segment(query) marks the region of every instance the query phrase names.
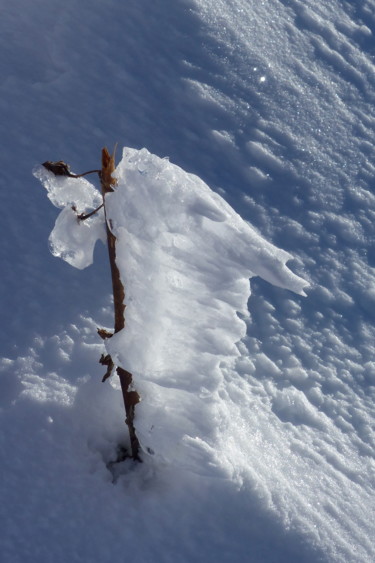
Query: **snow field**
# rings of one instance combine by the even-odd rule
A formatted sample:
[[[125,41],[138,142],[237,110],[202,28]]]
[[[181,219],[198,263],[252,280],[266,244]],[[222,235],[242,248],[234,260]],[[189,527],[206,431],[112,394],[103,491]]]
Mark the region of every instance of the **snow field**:
[[[284,267],[290,255],[273,247],[263,239],[220,198],[196,177],[187,174],[167,160],[158,158],[144,150],[124,149],[124,156],[116,171],[118,186],[115,192],[106,196],[107,215],[110,226],[118,240],[117,260],[126,290],[126,328],[107,342],[107,349],[116,362],[133,372],[137,390],[141,392],[142,402],[137,407],[136,428],[147,458],[156,468],[162,464],[206,478],[227,479],[238,487],[249,487],[261,501],[263,510],[275,513],[280,523],[309,537],[312,546],[329,545],[332,558],[345,560],[352,556],[353,538],[366,554],[371,548],[367,520],[362,518],[354,507],[357,502],[370,507],[372,494],[367,478],[371,465],[359,463],[355,443],[344,438],[332,410],[327,417],[321,408],[325,401],[311,371],[305,369],[295,356],[283,361],[283,370],[261,350],[260,345],[246,335],[246,324],[235,313],[240,310],[245,320],[250,289],[247,278],[259,272],[268,280],[302,293],[306,283]],[[52,236],[61,246],[60,256],[81,268],[87,251],[89,264],[103,215],[97,214],[91,228],[73,221],[67,234],[58,217]],[[300,305],[289,298],[287,315],[292,332],[300,330]],[[273,308],[269,305],[263,320],[265,332],[277,334]],[[349,529],[337,519],[340,510],[351,512],[358,525]],[[66,204],[55,195],[55,183],[50,176],[43,178],[52,200],[60,207]],[[339,498],[346,481],[361,484],[357,491],[351,487],[341,509]],[[93,204],[92,190],[89,186],[87,206],[80,195],[82,210]],[[75,249],[82,233],[84,238],[76,259]],[[70,248],[72,230],[76,232],[74,246]],[[87,245],[86,232],[90,228],[91,242]],[[292,348],[284,345],[285,359]],[[344,396],[340,404],[342,413],[346,407]],[[57,190],[61,190],[61,179],[57,180]],[[357,399],[348,388],[351,400]],[[296,482],[302,491],[296,494]],[[282,376],[285,384],[277,384]],[[242,337],[243,344],[235,346]]]
[[[257,563],[307,561],[370,563],[375,559],[373,538],[374,474],[374,207],[374,1],[350,2],[301,0],[253,2],[110,0],[104,3],[18,0],[2,10],[0,104],[2,143],[1,183],[4,195],[0,245],[2,314],[0,393],[2,458],[1,549],[8,561],[103,561],[123,558],[125,551],[141,561],[253,561]],[[120,466],[116,485],[106,467],[123,435],[123,412],[118,390],[99,384],[102,371],[96,360],[104,350],[94,334],[97,326],[111,326],[110,284],[104,246],[96,244],[94,265],[81,271],[49,256],[46,241],[56,214],[29,172],[37,162],[63,158],[78,172],[97,166],[101,147],[117,141],[161,155],[203,179],[269,241],[293,255],[292,270],[311,283],[306,300],[253,277],[246,334],[239,348],[240,354],[221,367],[213,385],[193,401],[189,388],[179,390],[183,404],[195,414],[189,424],[183,412],[174,412],[176,443],[183,419],[191,433],[205,435],[205,443],[193,440],[179,449],[170,468],[151,456],[139,472]],[[83,253],[69,255],[86,267],[97,226],[86,224],[87,244]],[[154,415],[163,406],[163,387],[148,380],[144,383],[154,396]],[[67,230],[76,226],[73,214],[66,211]],[[189,451],[189,466],[181,468]]]

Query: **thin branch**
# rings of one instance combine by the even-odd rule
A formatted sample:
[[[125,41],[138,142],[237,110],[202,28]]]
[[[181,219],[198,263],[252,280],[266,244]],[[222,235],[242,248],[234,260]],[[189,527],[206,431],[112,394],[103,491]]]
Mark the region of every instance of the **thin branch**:
[[[91,212],[87,214],[82,213],[78,215],[77,216],[78,219],[82,221],[87,219],[89,218],[98,212],[104,205],[104,203],[103,202],[100,206]],[[73,211],[75,211],[76,213],[77,210],[75,206],[72,206]]]
[[[96,170],[91,170],[84,173],[78,174],[79,175],[71,174],[70,173],[70,177],[79,178],[93,173],[97,173],[100,174],[101,172],[101,170],[98,170],[94,169]]]
[[[114,333],[121,331],[125,326],[125,306],[124,302],[125,298],[125,289],[122,282],[116,260],[116,237],[109,228],[105,204],[104,206],[108,249],[111,272],[114,303],[114,312],[115,320]],[[134,460],[141,461],[139,454],[140,446],[135,430],[134,422],[135,410],[135,405],[140,402],[140,397],[138,393],[132,389],[132,374],[121,367],[117,367],[117,371],[120,381],[126,414],[126,423],[128,427],[131,446],[132,456]],[[115,170],[115,159],[114,152],[111,156],[105,147],[102,151],[102,168],[100,177],[103,199],[104,204],[106,194],[114,191],[117,181],[113,175]]]
[[[109,354],[105,356],[102,354],[100,359],[99,362],[102,366],[103,365],[107,366],[107,370],[105,374],[102,379],[102,382],[105,382],[111,375],[114,368],[114,364],[110,355]]]
[[[105,204],[105,195],[114,191],[117,181],[113,175],[115,170],[115,149],[111,156],[105,147],[102,151],[102,170],[93,170],[77,175],[71,173],[69,165],[62,161],[53,162],[48,160],[42,164],[45,168],[57,176],[65,176],[73,178],[79,178],[94,173],[98,173],[100,179],[103,202],[98,208],[87,214],[78,215],[79,220],[87,219],[96,213],[103,207],[106,227],[108,249],[112,281],[114,304],[114,334],[125,328],[125,291],[116,261],[116,238],[109,227]],[[126,415],[126,423],[128,427],[133,460],[142,461],[139,454],[140,446],[136,433],[134,424],[135,406],[141,401],[138,392],[132,389],[133,381],[132,374],[118,365],[116,371],[120,380]],[[106,381],[112,374],[115,366],[111,356],[102,354],[99,363],[108,367],[102,381]],[[104,329],[98,329],[99,336],[104,339],[110,338],[114,335]],[[76,206],[71,207],[76,212]]]
[[[98,335],[104,340],[112,337],[113,335],[114,334],[110,332],[105,329],[102,329],[98,328],[97,331]]]
[[[98,173],[100,176],[101,170],[97,169],[88,171],[80,174],[75,174],[71,173],[69,165],[63,161],[47,161],[42,164],[47,170],[58,176],[65,176],[73,178],[78,178],[94,173]]]

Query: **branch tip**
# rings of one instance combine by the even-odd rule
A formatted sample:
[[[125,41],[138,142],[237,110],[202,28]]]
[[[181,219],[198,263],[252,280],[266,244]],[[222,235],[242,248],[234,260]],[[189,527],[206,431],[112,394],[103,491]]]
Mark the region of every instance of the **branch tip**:
[[[99,328],[97,328],[97,332],[100,337],[104,340],[112,337],[113,335],[113,333],[105,329]]]

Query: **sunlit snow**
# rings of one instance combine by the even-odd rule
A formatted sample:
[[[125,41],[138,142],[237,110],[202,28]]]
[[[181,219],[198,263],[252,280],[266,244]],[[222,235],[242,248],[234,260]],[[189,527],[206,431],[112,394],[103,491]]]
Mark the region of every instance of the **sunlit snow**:
[[[110,563],[127,559],[135,563],[373,563],[375,559],[375,327],[374,239],[375,115],[375,1],[343,2],[336,0],[137,0],[96,2],[68,0],[21,0],[3,5],[0,27],[0,93],[2,214],[0,224],[1,339],[0,343],[1,561],[29,563]],[[43,178],[61,190],[53,191],[60,217],[31,171],[45,160],[65,160],[77,174],[100,167],[100,150],[117,144],[138,149],[121,161],[120,188],[140,190],[121,212],[129,224],[117,232],[126,263],[128,332],[120,336],[118,360],[132,368],[143,401],[137,406],[137,423],[144,447],[144,464],[115,463],[118,444],[126,445],[125,413],[115,379],[102,385],[103,367],[97,363],[106,346],[96,333],[97,327],[113,328],[110,276],[106,251],[102,212],[79,224],[71,207],[87,212],[102,202],[97,180]],[[189,183],[190,200],[178,207],[160,205]],[[150,265],[132,287],[143,254]],[[289,272],[309,282],[307,298],[299,294],[302,288]],[[187,296],[193,289],[205,298],[188,303]],[[158,168],[168,181],[159,184],[152,166]],[[153,206],[163,223],[150,222]],[[145,287],[161,298],[153,302]],[[164,196],[156,199],[152,185]],[[177,294],[184,308],[177,309]]]
[[[63,259],[71,265],[79,269],[85,268],[92,264],[95,245],[98,239],[106,241],[103,209],[87,221],[78,221],[77,215],[84,212],[88,209],[95,209],[100,205],[102,200],[100,192],[91,184],[83,178],[56,177],[42,166],[35,169],[34,174],[43,184],[47,190],[48,197],[55,206],[63,209],[56,220],[55,227],[49,236],[49,241],[52,254]]]
[[[116,260],[126,292],[126,327],[106,342],[107,350],[116,363],[133,373],[135,387],[141,391],[142,403],[138,408],[135,423],[144,451],[152,451],[166,461],[177,459],[184,465],[197,465],[198,451],[206,448],[207,434],[216,434],[216,404],[221,402],[218,391],[221,386],[225,389],[223,367],[227,368],[240,353],[236,345],[246,334],[246,323],[237,315],[248,316],[247,302],[250,296],[249,278],[257,274],[274,284],[305,295],[303,290],[308,284],[287,268],[286,263],[292,256],[268,243],[218,195],[196,176],[187,173],[177,166],[148,152],[126,148],[115,173],[117,184],[114,191],[105,196],[106,217],[109,226],[116,238]],[[80,211],[99,205],[94,189],[86,180],[56,177],[54,181],[52,173],[38,170],[36,174],[44,183],[51,201],[59,207],[64,206],[51,233],[52,252],[80,269],[92,263],[93,248],[103,229],[104,219],[103,209],[87,221],[79,221],[71,206],[76,192]],[[209,415],[203,398],[209,399]],[[67,195],[63,195],[65,182]]]

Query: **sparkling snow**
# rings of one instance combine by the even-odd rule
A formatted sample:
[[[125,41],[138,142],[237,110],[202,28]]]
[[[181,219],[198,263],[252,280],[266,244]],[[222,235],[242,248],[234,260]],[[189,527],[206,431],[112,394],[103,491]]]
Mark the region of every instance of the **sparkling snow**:
[[[274,284],[305,295],[304,289],[308,284],[287,268],[286,263],[292,256],[268,243],[219,196],[197,177],[143,149],[139,151],[127,148],[115,172],[118,184],[113,192],[105,196],[107,222],[116,238],[116,260],[126,292],[126,328],[107,341],[106,348],[115,362],[133,373],[135,386],[141,393],[142,402],[137,409],[135,425],[144,451],[151,451],[165,462],[192,466],[203,472],[206,461],[212,465],[212,456],[217,448],[216,440],[212,445],[207,444],[223,425],[224,420],[218,426],[217,413],[221,412],[227,426],[230,422],[221,394],[226,392],[224,373],[240,353],[236,345],[246,334],[246,323],[237,315],[248,316],[247,302],[250,296],[249,278],[257,274]],[[71,208],[75,192],[78,200],[77,212],[98,206],[97,191],[86,180],[56,177],[51,173],[38,170],[35,175],[44,183],[51,201],[58,207],[63,207],[51,235],[52,252],[79,269],[92,263],[93,249],[97,238],[102,235],[104,219],[103,210],[88,220],[79,222]]]
[[[193,561],[268,563],[371,563],[375,560],[374,475],[375,460],[374,197],[374,56],[375,0],[353,3],[334,0],[187,0],[67,1],[21,0],[3,6],[1,22],[0,93],[2,214],[0,256],[1,265],[2,327],[0,346],[1,555],[4,562],[109,562],[127,559],[136,562],[189,563]],[[77,269],[50,254],[47,241],[57,213],[30,172],[38,162],[64,159],[77,173],[98,167],[101,147],[117,143],[162,156],[210,186],[265,240],[294,258],[288,264],[295,274],[309,282],[308,299],[253,276],[248,316],[219,323],[221,333],[245,334],[233,355],[233,334],[224,353],[221,342],[202,340],[202,347],[218,345],[222,360],[214,378],[197,394],[187,381],[137,379],[145,398],[138,411],[160,424],[151,431],[149,421],[141,430],[155,450],[142,465],[122,464],[108,468],[125,436],[120,392],[109,384],[102,384],[98,357],[106,350],[96,334],[96,326],[113,326],[109,270],[105,246],[93,242],[103,234],[100,214],[82,229],[65,201],[67,226],[57,232],[70,232]],[[223,207],[209,205],[206,199],[193,201],[190,216],[222,229]],[[234,271],[242,279],[230,310],[237,309],[251,265],[239,261]],[[178,290],[187,280],[167,279]],[[161,433],[171,419],[175,423],[168,436]],[[206,263],[202,275],[216,264]],[[240,245],[237,258],[245,256]]]

